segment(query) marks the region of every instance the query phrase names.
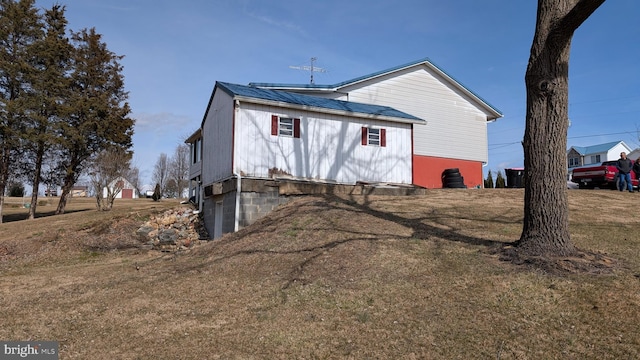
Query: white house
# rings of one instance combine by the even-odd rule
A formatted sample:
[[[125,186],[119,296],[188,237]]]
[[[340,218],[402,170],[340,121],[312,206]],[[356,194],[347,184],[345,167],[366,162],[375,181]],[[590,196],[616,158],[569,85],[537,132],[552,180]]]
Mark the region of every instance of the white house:
[[[251,86],[306,94],[321,97],[388,106],[426,120],[424,124],[416,124],[413,128],[412,183],[426,188],[439,188],[443,186],[442,179],[443,171],[448,168],[459,168],[467,187],[483,186],[483,174],[482,167],[488,163],[488,147],[487,124],[501,117],[502,113],[452,77],[427,58],[333,85],[252,83]]]
[[[630,154],[631,148],[624,143],[624,141],[616,141],[605,143],[582,147],[578,146],[571,146],[567,152],[567,163],[569,169],[576,167],[593,164],[598,164],[605,161],[610,161],[619,159],[621,151]],[[629,158],[636,159],[631,157]]]
[[[482,167],[488,163],[487,124],[501,117],[502,113],[427,59],[417,61],[333,85],[252,83],[247,86],[219,82],[215,85],[200,128],[185,141],[191,145],[190,196],[196,199],[203,213],[207,229],[213,238],[247,225],[269,212],[281,201],[283,179],[330,184],[389,183],[398,185],[428,188],[443,188],[443,174],[446,169],[458,168],[467,187],[483,186]]]
[[[230,232],[255,220],[252,216],[261,216],[279,204],[278,194],[269,191],[269,182],[255,183],[248,180],[281,178],[337,184],[373,183],[412,184],[412,130],[414,124],[425,124],[425,120],[389,107],[298,94],[227,83],[217,82],[215,86],[200,129],[187,140],[192,146],[192,183],[201,183],[203,189],[202,204],[207,231],[215,238],[226,232]],[[247,191],[246,186],[259,186],[261,190]],[[192,190],[192,194],[198,193],[196,185]]]

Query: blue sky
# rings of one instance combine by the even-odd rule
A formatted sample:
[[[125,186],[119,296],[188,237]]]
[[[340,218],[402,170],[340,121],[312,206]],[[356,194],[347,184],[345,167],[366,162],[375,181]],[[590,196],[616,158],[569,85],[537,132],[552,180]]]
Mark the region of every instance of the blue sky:
[[[489,162],[484,171],[523,166],[521,142],[524,133],[526,103],[524,77],[535,26],[537,1],[511,0],[387,0],[182,0],[37,0],[36,7],[48,8],[55,3],[66,4],[70,30],[96,27],[111,51],[125,57],[122,62],[133,117],[136,121],[134,140],[134,164],[140,168],[143,183],[150,183],[153,167],[160,153],[172,154],[176,147],[200,126],[215,81],[243,84],[251,82],[309,83],[310,73],[289,67],[309,65],[311,56],[317,58],[314,65],[325,70],[314,74],[315,84],[333,84],[427,57],[456,79],[503,112],[504,117],[489,125]],[[570,64],[570,126],[568,146],[585,146],[623,139],[632,149],[640,146],[640,25],[640,3],[636,0],[607,0],[576,32],[573,39]]]

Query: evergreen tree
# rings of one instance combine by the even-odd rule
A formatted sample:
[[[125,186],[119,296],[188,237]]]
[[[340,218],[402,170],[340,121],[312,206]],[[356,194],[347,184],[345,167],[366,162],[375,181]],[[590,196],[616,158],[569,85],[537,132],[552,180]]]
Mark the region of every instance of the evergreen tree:
[[[63,213],[72,187],[93,158],[103,150],[112,147],[130,148],[134,122],[129,116],[128,94],[125,90],[120,61],[122,57],[110,52],[94,29],[67,34],[64,6],[56,5],[40,14],[35,7],[35,0],[0,0],[0,194],[5,194],[9,178],[28,177],[33,187],[30,211],[31,219],[35,215],[38,191],[41,182],[45,180],[48,186],[62,183],[62,192],[56,213]],[[5,200],[0,196],[0,215]]]
[[[155,188],[153,193],[152,198],[154,201],[158,201],[160,200],[162,196],[161,187],[159,183],[156,183]]]
[[[56,127],[59,122],[60,116],[65,116],[61,106],[64,102],[69,83],[67,76],[72,48],[66,35],[66,27],[67,21],[64,15],[65,8],[55,4],[50,10],[45,11],[44,18],[46,32],[42,39],[34,44],[31,57],[32,67],[31,78],[29,82],[31,90],[28,99],[29,115],[26,119],[26,128],[23,134],[24,145],[27,156],[25,166],[28,175],[31,179],[32,191],[31,205],[29,209],[29,219],[34,219],[37,203],[38,191],[42,178],[43,164],[48,152],[57,144],[60,133]]]
[[[14,197],[23,197],[25,193],[25,189],[23,184],[20,182],[14,182],[16,181],[9,183],[9,196]]]
[[[131,147],[134,121],[129,117],[130,109],[127,102],[128,94],[124,88],[124,80],[120,63],[122,56],[118,56],[108,50],[106,44],[101,41],[101,36],[93,29],[72,33],[72,41],[74,45],[74,57],[72,62],[71,89],[68,99],[69,113],[61,124],[63,156],[61,169],[63,182],[62,191],[56,214],[64,213],[67,200],[73,186],[87,166],[92,156],[109,147],[116,146],[127,149]]]
[[[16,160],[21,158],[18,154],[23,132],[24,120],[28,112],[27,99],[30,89],[28,82],[32,65],[29,61],[34,44],[42,37],[42,27],[41,18],[35,6],[35,0],[0,0],[0,194],[4,194]],[[0,224],[2,220],[2,210],[4,203],[4,198],[0,195]]]
[[[496,178],[495,187],[496,188],[505,188],[506,186],[505,179],[503,176],[501,171],[498,171]]]
[[[487,176],[487,177],[484,182],[484,187],[487,188],[493,188],[494,186],[493,176],[491,170],[489,170]]]

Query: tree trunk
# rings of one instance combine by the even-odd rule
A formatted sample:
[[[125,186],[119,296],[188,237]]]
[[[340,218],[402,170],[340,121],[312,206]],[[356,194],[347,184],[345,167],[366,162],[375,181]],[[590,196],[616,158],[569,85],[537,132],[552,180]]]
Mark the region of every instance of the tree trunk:
[[[74,185],[78,177],[77,172],[77,167],[74,162],[73,164],[69,165],[64,178],[59,201],[55,214],[57,215],[64,214],[68,199]]]
[[[574,32],[605,0],[539,0],[536,28],[529,61],[525,77],[527,92],[527,108],[525,133],[523,142],[524,152],[525,177],[524,219],[522,235],[516,245],[524,254],[536,256],[569,256],[575,254],[576,250],[570,239],[568,198],[566,179],[567,169],[566,156],[568,121],[568,71],[571,40]]]
[[[2,149],[0,163],[0,224],[4,223],[3,222],[3,207],[4,209],[6,187],[8,182],[9,166],[10,160],[11,158],[9,154],[11,149],[5,144],[2,144]]]
[[[44,154],[44,145],[39,143],[36,151],[35,168],[32,180],[32,193],[31,202],[29,210],[29,214],[28,219],[35,219],[35,216],[37,204],[38,194],[40,182],[42,166]]]

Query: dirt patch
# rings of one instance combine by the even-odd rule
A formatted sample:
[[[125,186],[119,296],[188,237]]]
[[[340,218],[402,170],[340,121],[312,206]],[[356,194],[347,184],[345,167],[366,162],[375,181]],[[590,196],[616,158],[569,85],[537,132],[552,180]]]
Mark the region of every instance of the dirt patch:
[[[602,253],[589,251],[577,250],[575,255],[570,257],[560,256],[532,256],[524,255],[516,248],[510,245],[506,245],[493,252],[499,255],[500,259],[531,270],[540,270],[546,273],[552,274],[557,276],[581,274],[598,275],[611,275],[621,268],[620,261],[612,257]]]

